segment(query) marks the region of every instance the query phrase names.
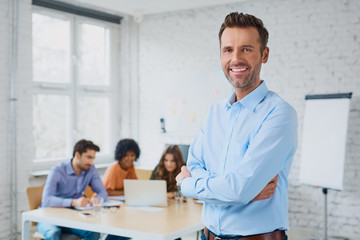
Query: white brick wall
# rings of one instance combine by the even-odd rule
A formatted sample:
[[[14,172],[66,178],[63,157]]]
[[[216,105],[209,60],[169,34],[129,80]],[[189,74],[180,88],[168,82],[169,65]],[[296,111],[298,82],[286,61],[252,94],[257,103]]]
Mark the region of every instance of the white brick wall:
[[[203,109],[217,100],[212,93],[214,86],[223,89],[218,97],[228,96],[225,86],[229,85],[221,75],[217,35],[222,19],[231,11],[241,11],[253,14],[261,18],[270,32],[270,58],[268,63],[263,66],[262,77],[271,89],[277,92],[294,106],[298,112],[299,126],[299,146],[290,176],[289,196],[290,200],[290,227],[295,228],[304,228],[321,233],[323,225],[323,195],[320,189],[299,185],[299,173],[304,103],[305,94],[326,93],[353,92],[349,124],[345,171],[344,188],[342,192],[329,191],[328,197],[329,225],[329,235],[360,236],[360,230],[360,111],[360,69],[359,65],[360,49],[360,1],[356,0],[341,1],[337,0],[275,0],[271,1],[256,1],[164,14],[146,16],[140,26],[140,52],[139,67],[140,71],[139,96],[140,143],[143,151],[142,165],[156,165],[165,142],[190,142],[197,133],[196,128],[184,135],[182,126],[192,126],[191,123],[177,123],[180,129],[174,134],[161,134],[160,129],[159,118],[167,113],[171,117],[171,106],[180,108],[171,102],[184,95],[187,102],[184,109],[194,107],[198,118],[203,119],[205,115]],[[186,94],[196,95],[194,99]],[[198,127],[202,120],[196,121]]]
[[[0,198],[0,226],[1,224],[0,233],[0,239],[5,239],[9,232],[9,173],[9,161],[7,161],[8,157],[8,122],[9,108],[8,104],[9,94],[10,62],[9,64],[11,46],[10,21],[9,16],[11,12],[9,8],[10,1],[4,0],[0,0],[0,35],[1,33],[0,42],[0,94],[1,98],[0,103],[1,114],[0,121],[0,159],[1,163],[0,174],[0,191],[4,193]]]
[[[10,177],[10,104],[9,100],[10,96],[10,88],[12,55],[11,50],[14,43],[12,41],[12,0],[0,0],[0,30],[1,34],[0,43],[0,70],[1,98],[0,105],[1,115],[0,134],[1,140],[0,161],[1,165],[0,172],[1,179],[0,191],[3,193],[0,199],[0,209],[1,207],[0,218],[1,225],[0,232],[0,239],[9,239],[10,228],[9,213],[15,221],[17,218],[19,225],[18,229],[20,232],[20,211],[27,209],[27,205],[24,192],[28,184],[31,165],[32,147],[32,130],[32,112],[31,79],[32,75],[31,68],[31,60],[32,62],[31,51],[32,47],[31,42],[31,0],[19,0],[18,41],[18,55],[16,101],[17,108],[16,115],[17,123],[16,127],[17,131],[16,140],[16,154],[18,169],[17,173],[18,177],[18,214],[14,214],[10,213],[10,206],[9,197],[10,185],[9,186]]]

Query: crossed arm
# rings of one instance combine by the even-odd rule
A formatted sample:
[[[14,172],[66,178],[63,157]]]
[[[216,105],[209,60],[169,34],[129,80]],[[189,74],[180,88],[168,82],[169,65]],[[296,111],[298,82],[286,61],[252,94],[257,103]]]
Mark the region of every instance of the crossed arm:
[[[229,171],[223,175],[210,172],[207,168],[213,166],[211,156],[204,154],[204,151],[209,151],[203,147],[211,145],[208,131],[203,130],[210,126],[205,124],[199,137],[195,140],[190,149],[187,167],[183,167],[181,172],[176,179],[178,182],[182,180],[181,189],[184,195],[188,197],[198,198],[210,202],[222,204],[240,203],[245,205],[252,201],[256,201],[270,198],[275,192],[278,182],[278,177],[286,181],[286,175],[290,166],[297,144],[297,123],[295,111],[285,106],[277,108],[269,114],[256,133],[251,140],[251,144],[248,145],[245,153],[241,160],[234,165],[234,171]],[[287,182],[280,186],[286,186]],[[206,163],[204,157],[208,158]]]
[[[266,199],[270,198],[274,194],[278,183],[278,179],[279,175],[276,175],[262,190],[256,197],[251,200],[253,201],[257,201]],[[191,175],[189,171],[186,166],[184,166],[181,168],[181,172],[176,176],[176,180],[178,184],[182,179],[183,179],[187,177],[191,177]]]

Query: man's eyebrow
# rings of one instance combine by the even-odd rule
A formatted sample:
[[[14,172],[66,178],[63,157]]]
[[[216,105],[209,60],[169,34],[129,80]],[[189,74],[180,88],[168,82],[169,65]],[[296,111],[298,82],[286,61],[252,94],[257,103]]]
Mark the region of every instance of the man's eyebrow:
[[[240,47],[244,48],[248,48],[255,49],[255,46],[251,45],[241,45]],[[234,47],[230,46],[224,46],[220,49],[225,50],[231,49]]]
[[[221,49],[221,51],[224,51],[233,49],[233,47],[229,46],[223,46]]]
[[[252,49],[256,48],[252,45],[243,45],[240,47],[247,48],[254,48]]]

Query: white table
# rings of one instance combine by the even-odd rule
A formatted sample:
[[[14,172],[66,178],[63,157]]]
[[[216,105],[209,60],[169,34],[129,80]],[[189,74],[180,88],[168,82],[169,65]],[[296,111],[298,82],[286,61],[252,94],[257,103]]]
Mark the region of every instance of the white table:
[[[46,208],[27,211],[22,213],[22,240],[26,240],[30,239],[30,221],[37,222],[42,222],[60,226],[80,229],[103,233],[129,237],[136,239],[172,240],[203,229],[201,222],[201,213],[202,205],[194,203],[192,199],[188,199],[182,206],[175,205],[174,201],[171,201],[169,206],[164,208],[160,211],[146,211],[128,207],[123,203],[119,209],[107,209],[98,216],[85,217],[81,215],[81,211],[64,208]],[[93,212],[91,210],[85,212]]]

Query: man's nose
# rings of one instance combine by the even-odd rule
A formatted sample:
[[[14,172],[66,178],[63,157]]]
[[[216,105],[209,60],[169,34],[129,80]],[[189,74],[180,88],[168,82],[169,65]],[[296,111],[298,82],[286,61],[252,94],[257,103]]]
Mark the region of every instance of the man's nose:
[[[242,52],[239,50],[234,50],[233,52],[232,59],[233,61],[237,61],[243,58]]]

